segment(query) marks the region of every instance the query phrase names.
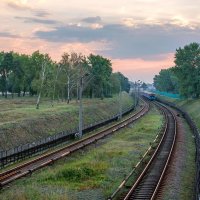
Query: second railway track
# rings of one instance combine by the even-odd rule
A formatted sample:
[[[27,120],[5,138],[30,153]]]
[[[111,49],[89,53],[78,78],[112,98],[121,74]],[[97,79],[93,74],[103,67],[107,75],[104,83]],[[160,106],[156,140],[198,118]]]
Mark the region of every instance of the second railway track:
[[[169,163],[170,158],[172,154],[176,138],[177,126],[176,117],[172,111],[167,107],[158,103],[155,104],[163,111],[163,112],[165,116],[166,122],[165,130],[161,140],[156,150],[147,165],[134,184],[128,192],[128,193],[122,195],[119,199],[122,200],[152,200],[156,199],[156,196],[158,191],[166,169]]]
[[[0,174],[0,188],[2,188],[11,182],[15,180],[25,176],[32,173],[34,171],[50,164],[61,158],[66,156],[73,152],[74,152],[88,145],[93,143],[102,138],[122,128],[135,121],[141,117],[146,113],[147,113],[149,109],[149,105],[148,103],[144,101],[144,104],[142,108],[136,113],[132,115],[128,118],[106,129],[88,137],[78,141],[72,144],[55,151],[52,152],[41,156],[35,159],[22,164],[1,173]]]

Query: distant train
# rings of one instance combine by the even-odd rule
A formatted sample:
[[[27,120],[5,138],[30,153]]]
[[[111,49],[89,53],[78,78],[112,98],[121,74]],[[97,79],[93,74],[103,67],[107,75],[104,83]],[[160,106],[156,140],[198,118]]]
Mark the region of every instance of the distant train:
[[[156,97],[154,93],[146,91],[142,92],[141,91],[141,95],[152,101],[156,99]]]

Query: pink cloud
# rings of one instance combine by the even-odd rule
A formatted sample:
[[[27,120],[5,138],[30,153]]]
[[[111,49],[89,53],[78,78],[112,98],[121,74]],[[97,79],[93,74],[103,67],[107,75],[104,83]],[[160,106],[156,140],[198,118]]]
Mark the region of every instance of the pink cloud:
[[[158,74],[161,69],[165,69],[173,66],[174,65],[173,60],[174,62],[174,55],[175,54],[172,53],[168,54],[160,56],[158,54],[158,57],[163,57],[163,59],[155,60],[144,60],[139,58],[137,59],[114,59],[112,60],[114,72],[119,71],[121,72],[128,77],[129,77],[129,79],[134,81],[139,79],[140,80],[148,82],[153,82],[153,77],[157,74]]]
[[[59,61],[63,52],[70,52],[74,51],[78,53],[81,53],[85,55],[90,55],[88,54],[93,53],[97,50],[97,46],[99,49],[104,48],[104,44],[102,43],[91,42],[86,44],[80,43],[55,43],[45,42],[41,40],[37,39],[19,38],[12,38],[0,37],[1,46],[0,47],[0,51],[14,51],[19,53],[30,54],[37,50],[41,51],[43,53],[47,53],[51,56],[53,60]]]

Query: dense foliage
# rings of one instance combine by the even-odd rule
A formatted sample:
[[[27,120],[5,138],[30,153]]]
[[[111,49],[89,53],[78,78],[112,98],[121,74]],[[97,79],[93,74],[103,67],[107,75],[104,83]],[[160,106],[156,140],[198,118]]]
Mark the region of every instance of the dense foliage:
[[[30,55],[20,54],[13,52],[0,52],[0,90],[3,96],[7,98],[8,92],[12,94],[12,98],[16,93],[20,96],[25,94],[38,96],[37,103],[39,108],[39,104],[41,96],[51,97],[53,103],[54,99],[65,99],[69,102],[72,97],[78,97],[79,92],[80,80],[83,80],[84,90],[84,95],[90,97],[101,97],[99,98],[109,97],[116,93],[118,93],[121,89],[128,92],[130,87],[127,78],[120,73],[112,73],[112,65],[110,60],[99,55],[94,55],[92,54],[87,57],[74,52],[69,54],[64,52],[61,59],[58,63],[52,60],[48,54],[43,54],[37,51]]]
[[[176,93],[178,92],[178,86],[177,79],[172,70],[173,69],[162,69],[159,73],[159,75],[156,75],[154,78],[154,86],[155,86],[157,90],[162,91]]]
[[[200,45],[196,43],[191,43],[190,45],[186,45],[183,49],[180,48],[176,50],[175,59],[175,67],[172,69],[175,75],[177,76],[180,89],[180,93],[184,96],[189,97],[199,97],[200,91]]]
[[[175,66],[171,68],[165,70],[161,70],[159,74],[154,77],[154,85],[157,89],[161,91],[172,92],[177,92],[177,91],[183,96],[188,98],[189,97],[197,98],[200,94],[200,45],[197,43],[192,43],[190,44],[183,47],[185,48],[180,48],[176,50],[175,57]]]

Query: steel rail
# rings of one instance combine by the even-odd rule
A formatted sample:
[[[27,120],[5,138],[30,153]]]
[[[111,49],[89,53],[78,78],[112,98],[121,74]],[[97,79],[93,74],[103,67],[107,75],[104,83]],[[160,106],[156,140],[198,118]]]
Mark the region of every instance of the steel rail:
[[[144,104],[140,110],[129,117],[110,127],[93,135],[87,137],[76,142],[65,147],[63,147],[50,153],[44,154],[39,157],[35,159],[19,165],[4,172],[0,173],[0,188],[2,188],[8,184],[8,183],[32,173],[34,171],[48,165],[53,163],[57,160],[66,156],[78,150],[99,140],[108,135],[113,133],[126,126],[135,121],[141,117],[148,112],[149,108],[149,103],[145,102],[147,101],[141,100],[145,103]]]
[[[163,111],[165,115],[166,121],[166,127],[162,138],[156,150],[148,163],[143,171],[129,191],[126,195],[126,196],[121,198],[119,199],[128,200],[140,199],[147,200],[154,200],[159,189],[159,187],[163,178],[173,152],[174,147],[176,139],[177,125],[176,118],[174,114],[170,109],[163,105],[156,103],[156,105],[160,107]]]
[[[47,152],[47,150],[49,150],[53,147],[58,145],[59,144],[66,142],[66,140],[73,138],[77,132],[75,130],[70,133],[66,135],[64,131],[49,137],[42,139],[44,140],[36,141],[33,146],[33,143],[25,144],[26,148],[22,145],[5,151],[1,151],[0,154],[1,154],[0,159],[0,169],[2,169],[16,162],[21,160],[25,160],[25,158],[29,158],[33,155],[35,155],[43,151],[43,153]],[[87,126],[83,127],[83,134],[93,131],[98,128],[108,125],[112,122],[113,122],[119,119],[119,114],[118,114],[106,119],[101,119],[101,121],[91,124]],[[131,113],[135,108],[136,107],[132,105],[132,106],[122,112],[123,117],[124,116]]]

